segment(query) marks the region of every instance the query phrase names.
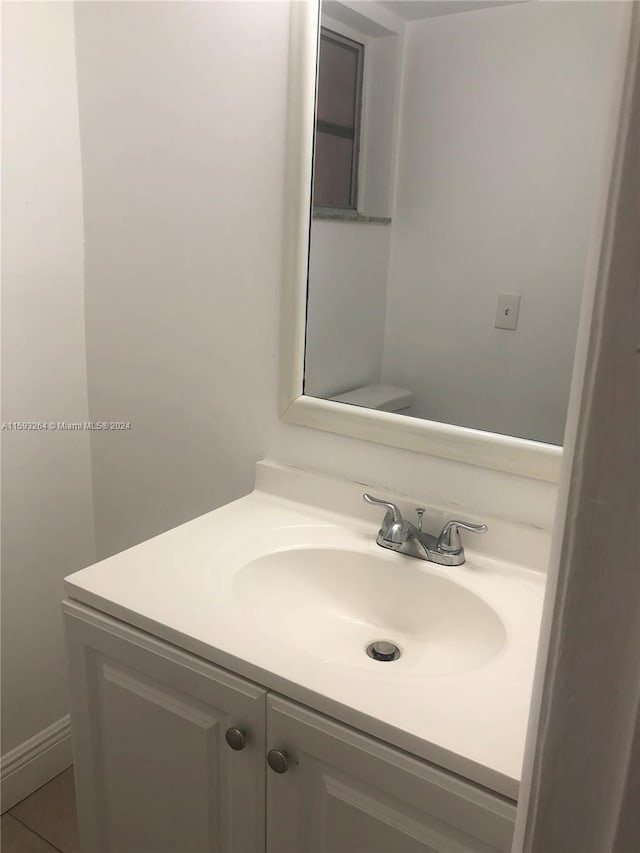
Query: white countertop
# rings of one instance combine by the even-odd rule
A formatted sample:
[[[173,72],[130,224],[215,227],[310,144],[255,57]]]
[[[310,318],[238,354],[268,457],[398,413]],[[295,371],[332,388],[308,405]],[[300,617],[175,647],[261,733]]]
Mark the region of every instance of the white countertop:
[[[233,582],[239,566],[271,541],[276,548],[279,537],[300,538],[313,531],[374,554],[381,551],[374,542],[380,519],[357,502],[363,489],[361,484],[347,484],[259,462],[256,492],[72,575],[64,581],[68,597],[81,602],[397,746],[512,799],[517,799],[544,589],[544,574],[468,550],[465,566],[446,568],[424,562],[423,569],[455,580],[489,604],[503,620],[507,637],[503,648],[494,658],[470,671],[444,675],[418,675],[405,666],[375,664],[361,669],[342,664],[335,649],[322,660],[262,629],[234,597]],[[546,544],[529,531],[512,532],[507,549],[545,550]],[[385,559],[396,561],[399,580],[409,558],[384,551]],[[343,508],[353,495],[353,516],[328,511],[327,506]],[[278,614],[278,595],[275,589],[270,604],[278,618],[287,619],[287,613]],[[296,501],[281,497],[289,488]]]

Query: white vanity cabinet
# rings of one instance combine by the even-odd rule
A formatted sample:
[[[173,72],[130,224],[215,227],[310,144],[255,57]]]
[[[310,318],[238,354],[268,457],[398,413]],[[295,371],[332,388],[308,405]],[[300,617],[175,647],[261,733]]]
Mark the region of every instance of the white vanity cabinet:
[[[126,625],[74,604],[64,605],[71,686],[72,728],[81,853],[205,853],[252,853],[264,850],[265,802],[265,690]],[[245,747],[232,750],[225,740],[229,728],[244,731]]]
[[[448,853],[481,853],[510,850],[515,812],[514,804],[396,749],[89,608],[68,601],[64,605],[71,679],[72,725],[82,853],[183,853],[213,851],[220,853],[402,853],[412,851]]]
[[[516,810],[512,804],[387,745],[278,696],[270,694],[267,701],[268,747],[287,752],[288,770],[281,774],[269,770],[267,786],[267,850],[279,853],[453,853],[484,853],[510,850]]]

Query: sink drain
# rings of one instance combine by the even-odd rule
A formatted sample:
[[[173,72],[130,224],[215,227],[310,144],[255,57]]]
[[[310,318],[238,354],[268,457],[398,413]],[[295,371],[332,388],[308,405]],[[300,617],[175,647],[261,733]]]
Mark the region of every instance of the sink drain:
[[[398,646],[388,641],[379,640],[371,643],[366,647],[366,652],[368,656],[377,661],[395,661],[401,656],[401,652]]]

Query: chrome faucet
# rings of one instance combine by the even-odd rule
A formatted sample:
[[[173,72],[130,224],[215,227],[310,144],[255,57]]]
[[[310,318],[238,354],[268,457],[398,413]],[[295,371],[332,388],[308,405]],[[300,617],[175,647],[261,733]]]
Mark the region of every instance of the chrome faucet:
[[[465,562],[465,556],[459,533],[460,529],[476,533],[485,533],[488,529],[486,525],[477,525],[455,520],[448,521],[443,527],[438,537],[434,536],[422,530],[422,517],[425,511],[422,507],[417,509],[418,519],[418,527],[404,519],[398,507],[393,503],[377,498],[365,493],[363,497],[364,501],[370,504],[386,507],[386,512],[376,540],[379,546],[420,559],[448,566],[459,566]]]

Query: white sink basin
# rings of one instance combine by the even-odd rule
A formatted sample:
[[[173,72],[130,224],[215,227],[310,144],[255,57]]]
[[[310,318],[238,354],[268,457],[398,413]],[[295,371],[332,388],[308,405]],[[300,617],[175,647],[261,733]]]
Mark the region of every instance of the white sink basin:
[[[455,582],[451,567],[452,580],[442,576],[442,570],[428,563],[377,549],[376,553],[328,546],[308,545],[285,548],[253,558],[236,572],[233,584],[233,598],[244,608],[251,623],[275,638],[326,663],[362,668],[388,676],[446,675],[475,669],[498,655],[505,645],[506,635],[504,624],[495,611],[477,595]],[[394,661],[376,661],[366,655],[366,646],[377,639],[392,642],[400,648],[401,657]]]

